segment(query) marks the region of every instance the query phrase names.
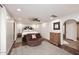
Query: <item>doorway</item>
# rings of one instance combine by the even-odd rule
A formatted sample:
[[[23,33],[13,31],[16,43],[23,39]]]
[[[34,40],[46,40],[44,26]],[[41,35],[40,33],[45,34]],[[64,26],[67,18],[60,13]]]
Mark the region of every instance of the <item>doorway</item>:
[[[67,40],[73,41],[77,41],[77,22],[75,20],[71,19],[69,20],[67,20],[64,24],[64,39]]]

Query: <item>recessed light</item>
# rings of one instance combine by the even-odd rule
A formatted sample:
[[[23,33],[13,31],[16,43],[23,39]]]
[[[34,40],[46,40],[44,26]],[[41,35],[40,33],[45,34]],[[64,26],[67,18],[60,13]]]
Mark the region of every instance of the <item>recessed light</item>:
[[[21,9],[17,9],[17,11],[21,11]]]

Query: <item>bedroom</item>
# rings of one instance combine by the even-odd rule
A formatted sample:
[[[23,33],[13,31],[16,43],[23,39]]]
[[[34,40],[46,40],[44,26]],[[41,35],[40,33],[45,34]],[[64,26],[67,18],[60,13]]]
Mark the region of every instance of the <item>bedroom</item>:
[[[1,20],[2,18],[1,23],[2,21],[1,28],[1,51],[2,53],[0,54],[9,54],[9,50],[10,51],[12,46],[14,42],[16,43],[15,47],[12,52],[12,54],[19,55],[19,54],[24,55],[24,54],[28,55],[32,54],[36,55],[40,54],[47,55],[45,54],[53,55],[57,55],[57,54],[59,55],[64,54],[65,56],[65,54],[69,55],[67,54],[73,54],[71,53],[70,52],[58,47],[56,47],[65,43],[69,44],[69,43],[63,40],[63,35],[64,31],[63,24],[66,20],[73,19],[75,19],[77,22],[79,18],[78,19],[79,13],[78,15],[79,6],[77,3],[76,5],[70,4],[72,5],[68,4],[67,5],[65,4],[38,4],[3,4],[2,7],[3,5],[2,9],[0,6],[0,8],[2,12]],[[41,38],[47,41],[43,41],[41,45],[41,40],[32,41],[32,42],[25,39],[27,37],[24,35],[28,34],[29,33],[33,34],[31,36],[32,39],[39,39],[36,37],[37,33],[39,37],[43,37]],[[23,41],[30,42],[30,44],[28,42],[28,46],[29,45],[39,45],[34,47],[29,46],[28,47],[26,43],[23,47],[22,44],[22,40],[24,36],[25,36],[25,37]],[[52,36],[53,34],[53,39],[57,39],[56,40],[52,40]],[[21,37],[19,38],[17,40],[17,37]],[[74,34],[73,37],[74,39]],[[33,42],[38,42],[36,43]],[[76,39],[76,36],[75,37]],[[54,44],[51,44],[52,43]],[[23,49],[24,48],[26,49]]]

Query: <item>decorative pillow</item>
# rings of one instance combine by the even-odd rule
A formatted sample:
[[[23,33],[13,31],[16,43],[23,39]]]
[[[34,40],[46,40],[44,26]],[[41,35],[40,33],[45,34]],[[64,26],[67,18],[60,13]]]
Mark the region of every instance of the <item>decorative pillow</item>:
[[[41,36],[39,33],[37,34],[36,35],[37,38],[41,38]]]
[[[32,37],[32,39],[36,38],[36,35],[33,34]]]

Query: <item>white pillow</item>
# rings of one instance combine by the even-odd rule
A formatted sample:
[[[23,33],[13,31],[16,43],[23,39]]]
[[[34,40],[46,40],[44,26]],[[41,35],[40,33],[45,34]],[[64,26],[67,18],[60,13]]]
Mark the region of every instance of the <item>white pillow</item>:
[[[29,30],[31,32],[34,30]]]
[[[32,39],[36,38],[36,35],[33,34],[32,37]]]

